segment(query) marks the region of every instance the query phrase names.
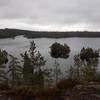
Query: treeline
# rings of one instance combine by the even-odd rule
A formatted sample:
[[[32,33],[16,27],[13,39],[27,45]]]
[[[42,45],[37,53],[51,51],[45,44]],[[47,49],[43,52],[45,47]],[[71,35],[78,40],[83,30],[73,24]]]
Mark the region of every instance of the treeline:
[[[44,31],[45,32],[41,31],[30,31],[26,30],[12,29],[0,29],[0,38],[13,38],[19,35],[23,35],[28,38],[58,38],[73,37],[100,37],[100,32],[90,32],[86,31],[80,32],[81,31],[71,32],[52,32],[46,31],[48,32]]]

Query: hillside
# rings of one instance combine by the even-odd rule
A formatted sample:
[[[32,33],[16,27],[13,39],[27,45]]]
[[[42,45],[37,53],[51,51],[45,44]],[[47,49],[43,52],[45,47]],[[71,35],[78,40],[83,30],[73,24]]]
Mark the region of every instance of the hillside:
[[[83,31],[69,32],[49,32],[43,31],[45,32],[41,31],[30,31],[26,30],[12,29],[0,29],[0,38],[13,38],[19,35],[23,35],[28,38],[58,38],[73,37],[91,37],[89,38],[94,37],[100,37],[100,32],[93,32]]]

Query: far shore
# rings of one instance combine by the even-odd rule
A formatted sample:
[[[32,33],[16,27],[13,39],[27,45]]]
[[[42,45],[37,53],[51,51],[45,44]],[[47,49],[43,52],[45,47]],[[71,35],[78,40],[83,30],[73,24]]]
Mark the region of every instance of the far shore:
[[[100,32],[94,32],[90,31],[92,32],[88,31],[75,31],[65,32],[61,32],[53,31],[55,32],[51,31],[53,32],[47,31],[31,31],[27,30],[13,29],[0,29],[0,39],[5,38],[15,38],[17,36],[22,35],[26,37],[27,38],[66,38],[73,37],[88,38],[99,38],[100,36]]]

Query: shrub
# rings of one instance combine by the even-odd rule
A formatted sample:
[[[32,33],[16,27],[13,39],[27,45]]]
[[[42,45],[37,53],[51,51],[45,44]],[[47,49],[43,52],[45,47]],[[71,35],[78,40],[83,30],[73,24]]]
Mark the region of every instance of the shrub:
[[[61,81],[57,84],[57,88],[62,89],[68,89],[72,88],[79,83],[78,82],[76,79],[66,79]]]
[[[10,93],[10,97],[12,98],[16,98],[13,100],[36,100],[34,99],[39,98],[39,100],[47,100],[49,98],[50,100],[54,99],[52,100],[56,100],[53,98],[59,98],[60,95],[58,94],[60,93],[59,89],[58,89],[54,87],[46,87],[44,88],[36,86],[32,87],[34,86],[18,86],[12,89],[14,90],[11,92]]]

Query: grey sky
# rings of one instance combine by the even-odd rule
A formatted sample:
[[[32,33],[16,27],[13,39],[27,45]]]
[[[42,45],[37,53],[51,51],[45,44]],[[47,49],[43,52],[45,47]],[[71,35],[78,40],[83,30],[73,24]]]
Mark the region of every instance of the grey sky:
[[[62,31],[71,30],[94,30],[99,31],[100,29],[100,0],[0,0],[0,27],[3,28],[7,27],[10,28],[19,28],[24,29],[41,30],[57,30]]]

